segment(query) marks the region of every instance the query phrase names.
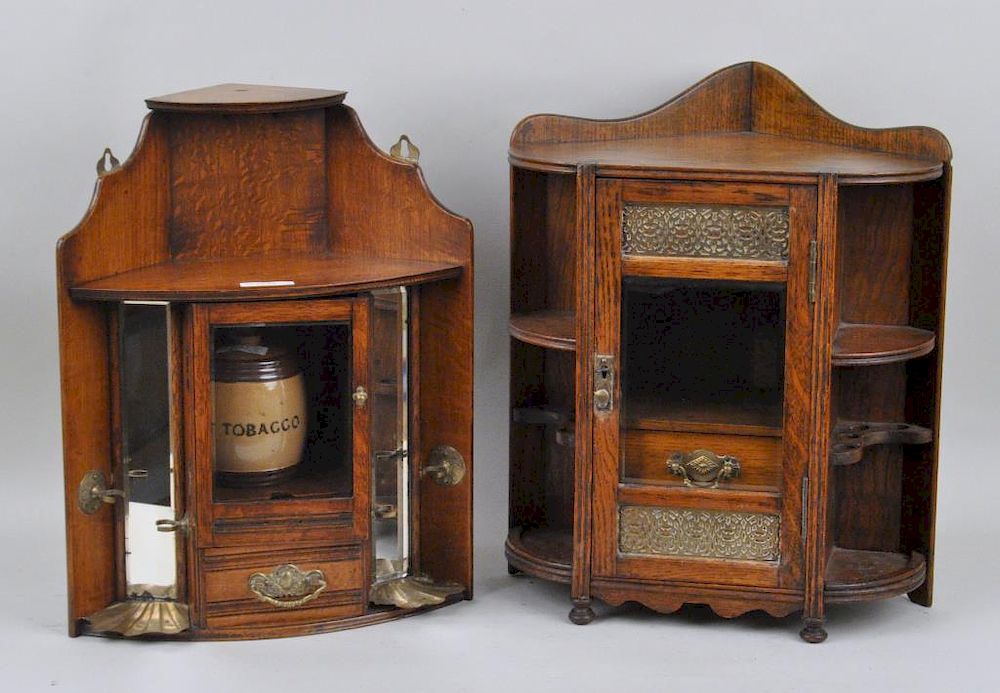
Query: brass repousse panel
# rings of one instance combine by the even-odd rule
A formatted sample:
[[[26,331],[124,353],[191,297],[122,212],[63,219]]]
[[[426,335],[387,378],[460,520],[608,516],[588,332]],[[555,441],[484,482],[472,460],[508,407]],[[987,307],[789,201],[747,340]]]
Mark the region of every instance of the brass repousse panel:
[[[624,255],[640,255],[719,258],[754,260],[788,261],[789,216],[787,207],[670,204],[624,206],[622,224],[622,251]]]
[[[683,556],[758,561],[777,561],[780,557],[780,517],[772,514],[646,506],[621,506],[619,510],[620,519],[619,548],[622,553],[671,556]]]

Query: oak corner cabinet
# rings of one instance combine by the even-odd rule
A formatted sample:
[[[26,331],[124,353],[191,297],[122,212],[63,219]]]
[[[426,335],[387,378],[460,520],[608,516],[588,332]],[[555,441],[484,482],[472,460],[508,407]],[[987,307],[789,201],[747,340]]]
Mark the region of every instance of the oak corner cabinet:
[[[135,151],[121,164],[107,149],[100,159],[94,199],[82,222],[59,242],[57,257],[70,632],[134,637],[244,639],[307,634],[386,621],[472,597],[472,226],[439,205],[424,184],[415,149],[404,135],[387,155],[374,146],[339,91],[228,84],[146,100],[149,108]]]
[[[951,153],[947,140],[933,128],[864,129],[840,121],[823,110],[784,75],[761,63],[742,63],[718,71],[662,106],[636,117],[604,121],[552,115],[528,116],[511,137],[511,321],[510,528],[505,550],[510,570],[570,584],[573,623],[590,623],[595,599],[614,605],[634,600],[661,612],[673,612],[686,603],[706,604],[724,618],[760,609],[774,616],[803,612],[802,639],[821,642],[827,605],[908,595],[916,604],[931,605],[943,312]]]

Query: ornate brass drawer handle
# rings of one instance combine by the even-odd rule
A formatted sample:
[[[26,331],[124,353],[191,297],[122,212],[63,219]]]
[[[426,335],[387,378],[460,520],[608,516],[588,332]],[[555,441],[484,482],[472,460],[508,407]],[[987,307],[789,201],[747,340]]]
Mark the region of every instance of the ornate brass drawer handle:
[[[683,477],[685,485],[689,486],[709,488],[716,488],[722,480],[736,479],[741,474],[741,467],[737,458],[729,455],[718,455],[708,450],[698,449],[688,453],[678,452],[671,455],[667,461],[667,468],[668,472],[677,476]]]
[[[301,606],[317,598],[327,585],[323,572],[319,570],[302,571],[293,564],[284,564],[274,569],[270,574],[256,573],[250,576],[248,583],[249,589],[259,600],[280,608],[292,608]]]

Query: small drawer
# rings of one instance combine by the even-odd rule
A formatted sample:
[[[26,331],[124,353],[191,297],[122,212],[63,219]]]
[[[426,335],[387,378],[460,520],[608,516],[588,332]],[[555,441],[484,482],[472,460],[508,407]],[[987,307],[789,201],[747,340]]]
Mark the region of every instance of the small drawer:
[[[760,487],[770,491],[780,489],[782,474],[782,439],[777,437],[709,434],[658,431],[633,429],[623,433],[623,481],[685,486],[713,486],[717,483],[719,489],[733,488],[752,489]],[[730,464],[728,469],[718,474],[719,458],[731,458],[736,464]],[[695,451],[707,451],[709,455],[691,456]],[[678,464],[670,465],[669,461],[676,455]]]
[[[363,553],[359,544],[310,548],[292,548],[253,552],[240,552],[232,548],[204,550],[201,557],[202,585],[207,627],[220,629],[248,626],[275,626],[324,621],[363,614],[366,600],[364,586]]]

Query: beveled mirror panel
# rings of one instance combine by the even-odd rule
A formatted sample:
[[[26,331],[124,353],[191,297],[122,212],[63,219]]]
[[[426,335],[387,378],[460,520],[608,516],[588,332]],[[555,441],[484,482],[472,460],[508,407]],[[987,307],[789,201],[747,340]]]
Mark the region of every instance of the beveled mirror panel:
[[[410,567],[410,481],[408,439],[408,366],[407,293],[404,287],[373,293],[372,334],[372,380],[374,391],[372,416],[374,465],[373,469],[372,518],[376,583],[407,577]]]
[[[172,452],[169,343],[172,329],[169,304],[123,303],[120,308],[121,454],[126,497],[125,522],[125,557],[127,592],[130,597],[176,598],[177,594],[177,555],[175,534],[158,531],[157,521],[176,521],[175,470]]]

